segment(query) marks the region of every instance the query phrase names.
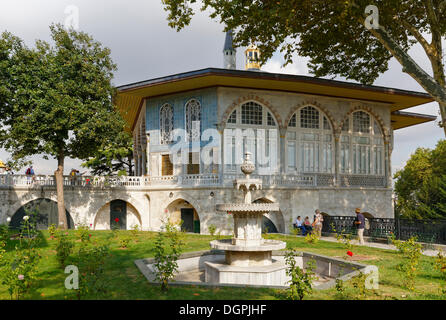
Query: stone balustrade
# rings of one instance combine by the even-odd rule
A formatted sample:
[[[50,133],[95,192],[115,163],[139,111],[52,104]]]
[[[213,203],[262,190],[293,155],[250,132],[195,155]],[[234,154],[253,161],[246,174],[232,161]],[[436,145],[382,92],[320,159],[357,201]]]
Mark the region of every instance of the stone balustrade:
[[[119,177],[115,176],[63,176],[64,186],[69,187],[87,187],[98,188],[119,187],[156,188],[165,186],[169,186],[173,187],[178,186],[186,187],[209,186],[225,186],[232,187],[234,180],[241,177],[241,175],[224,173],[223,175],[217,174],[201,174],[170,176],[144,176],[140,177],[130,176],[123,176]],[[272,186],[279,187],[305,188],[326,187],[332,187],[336,186],[334,174],[321,174],[257,175],[253,174],[251,177],[257,179],[261,179],[264,187]],[[0,175],[0,187],[30,187],[34,186],[55,187],[55,180],[53,175],[37,175],[33,177],[24,175]],[[380,188],[386,188],[387,177],[347,175],[340,176],[339,186],[343,188],[353,187]]]

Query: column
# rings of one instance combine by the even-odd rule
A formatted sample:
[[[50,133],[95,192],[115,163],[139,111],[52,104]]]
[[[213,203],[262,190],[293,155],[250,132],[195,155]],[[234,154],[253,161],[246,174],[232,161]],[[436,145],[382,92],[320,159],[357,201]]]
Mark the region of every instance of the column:
[[[146,173],[147,175],[151,175],[150,155],[150,135],[148,132],[146,135],[146,143],[147,141],[146,148]]]
[[[335,187],[339,187],[341,182],[340,175],[340,140],[341,132],[337,130],[334,134],[334,152],[335,156],[334,159],[335,163],[334,164],[335,171],[334,184]]]
[[[281,127],[279,130],[280,137],[279,141],[280,154],[278,155],[279,161],[279,171],[281,175],[285,175],[286,173],[286,128]]]

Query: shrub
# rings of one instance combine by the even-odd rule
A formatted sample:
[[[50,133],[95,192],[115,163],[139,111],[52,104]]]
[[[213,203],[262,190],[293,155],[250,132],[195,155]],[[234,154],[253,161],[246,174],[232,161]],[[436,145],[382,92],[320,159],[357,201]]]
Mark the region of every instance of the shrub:
[[[297,252],[293,249],[291,249],[286,252],[285,259],[287,267],[286,274],[292,279],[287,283],[290,283],[290,286],[288,290],[288,298],[292,300],[303,300],[305,296],[309,295],[313,292],[312,283],[315,278],[313,270],[315,269],[315,264],[314,260],[310,260],[305,271],[300,268],[296,263],[296,259],[298,256]]]
[[[180,233],[174,225],[172,225],[168,222],[166,222],[164,227],[166,231],[164,232],[159,232],[155,240],[154,257],[155,255],[155,274],[156,278],[160,283],[162,291],[167,291],[169,281],[173,279],[178,268],[177,260],[181,254],[184,244]]]
[[[435,260],[434,265],[434,269],[439,271],[440,273],[441,278],[442,276],[443,281],[446,281],[446,256],[444,256],[442,251],[439,251]],[[443,294],[446,294],[446,285],[443,285],[441,290]]]
[[[403,273],[404,280],[404,284],[406,288],[412,291],[414,290],[415,280],[417,273],[417,269],[422,253],[422,245],[416,242],[417,237],[412,237],[406,241],[394,240],[393,243],[397,248],[399,252],[403,257],[403,262],[397,265],[397,270]]]
[[[82,223],[78,225],[76,231],[75,230],[76,238],[82,242],[89,242],[91,237],[91,231],[89,226],[85,223]]]
[[[353,246],[351,243],[352,234],[346,234],[344,228],[342,231],[338,232],[336,229],[334,224],[332,222],[331,226],[332,230],[335,234],[335,236],[337,240],[337,242],[343,244],[343,245],[347,250],[351,250]]]
[[[57,229],[56,224],[51,224],[48,228],[48,232],[50,236],[51,239],[54,239],[56,237]]]
[[[14,254],[6,258],[2,258],[2,264],[0,272],[1,279],[1,283],[6,286],[11,298],[19,299],[29,292],[36,281],[37,267],[41,257],[37,248],[41,239],[36,229],[36,220],[38,213],[37,211],[31,212],[26,211],[26,214],[23,219],[20,235],[20,240],[19,245],[16,245]],[[3,246],[0,250],[4,253]]]
[[[130,231],[132,235],[132,236],[136,238],[137,237],[140,230],[140,228],[138,224],[134,224],[136,225],[133,225]]]
[[[69,237],[67,232],[60,230],[59,230],[56,235],[57,240],[56,253],[56,258],[62,268],[66,268],[66,262],[68,258],[73,251],[74,247],[74,243]]]
[[[305,242],[310,244],[314,244],[318,243],[319,239],[318,235],[316,233],[312,232],[313,233],[309,233],[305,236],[304,240]]]
[[[119,242],[120,248],[128,248],[129,242],[130,244],[131,238],[129,236],[125,235],[119,237]]]
[[[6,242],[8,240],[9,236],[9,229],[7,225],[0,225],[0,241],[2,241]]]
[[[209,225],[208,229],[211,236],[215,236],[214,235],[216,231],[216,226],[214,224],[210,224],[212,225]]]
[[[77,266],[79,270],[79,287],[76,291],[76,295],[79,300],[88,296],[98,298],[98,294],[105,294],[107,291],[107,284],[105,274],[105,266],[110,255],[110,250],[108,245],[99,245],[86,243],[85,245],[81,245],[71,260],[71,264]]]

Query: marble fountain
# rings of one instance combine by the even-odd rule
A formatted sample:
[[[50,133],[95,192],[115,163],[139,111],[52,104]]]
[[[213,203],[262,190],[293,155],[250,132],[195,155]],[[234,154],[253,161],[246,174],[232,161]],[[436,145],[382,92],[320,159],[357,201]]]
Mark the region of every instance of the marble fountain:
[[[256,285],[273,285],[282,286],[286,284],[286,267],[284,261],[272,259],[272,251],[279,250],[286,248],[286,243],[281,241],[262,239],[262,233],[263,215],[269,212],[279,211],[279,203],[252,203],[252,191],[262,189],[262,179],[253,179],[249,176],[254,172],[255,167],[251,160],[251,154],[247,151],[241,170],[246,177],[234,181],[234,187],[244,193],[244,203],[217,204],[216,211],[225,214],[232,214],[234,222],[234,238],[227,240],[215,240],[209,243],[212,249],[225,251],[225,261],[215,262],[205,262],[205,281],[213,283],[230,283]]]
[[[262,239],[262,232],[263,214],[270,212],[279,211],[279,203],[252,203],[252,192],[262,188],[262,180],[249,177],[255,170],[250,153],[246,153],[241,169],[245,177],[234,180],[234,187],[244,195],[242,203],[216,204],[216,210],[218,214],[231,214],[234,222],[233,239],[215,240],[210,242],[211,251],[190,252],[182,254],[178,261],[178,273],[172,285],[234,286],[241,286],[287,288],[289,279],[286,274],[285,253],[286,243],[281,241],[266,239]],[[305,252],[301,252],[301,256],[296,258],[297,265],[304,269],[309,260],[316,260],[316,273],[318,280],[314,282],[315,289],[324,289],[334,286],[336,277],[341,276],[341,279],[346,280],[357,274],[359,270],[366,270],[367,266],[362,264]],[[154,258],[135,260],[136,265],[149,282],[156,284]]]

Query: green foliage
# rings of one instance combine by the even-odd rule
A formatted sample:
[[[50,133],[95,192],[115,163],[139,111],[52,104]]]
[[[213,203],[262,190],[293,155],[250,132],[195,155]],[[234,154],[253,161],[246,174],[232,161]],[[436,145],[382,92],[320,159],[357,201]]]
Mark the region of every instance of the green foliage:
[[[442,251],[439,251],[435,260],[434,265],[434,269],[440,272],[440,275],[443,281],[446,282],[446,257],[443,253]],[[446,284],[443,284],[441,290],[444,295],[446,295]]]
[[[95,156],[82,164],[83,167],[89,167],[94,175],[112,175],[116,174],[119,176],[133,175],[133,140],[131,135],[125,131],[117,133],[115,138],[111,140],[95,153]]]
[[[164,226],[165,232],[159,232],[155,240],[154,254],[156,274],[156,278],[160,283],[162,291],[168,291],[168,283],[173,279],[178,268],[178,265],[177,261],[182,252],[184,244],[182,237],[182,233],[177,230],[176,226],[170,224],[169,222],[165,222]]]
[[[91,237],[91,231],[89,226],[85,223],[79,223],[81,224],[77,225],[77,228],[75,232],[76,236],[76,238],[82,242],[89,242]]]
[[[36,281],[37,270],[37,266],[41,258],[38,248],[39,243],[41,239],[36,229],[36,219],[38,214],[36,211],[32,212],[26,211],[26,215],[23,220],[21,229],[19,245],[16,245],[15,250],[15,254],[1,260],[0,267],[0,275],[1,283],[6,286],[11,298],[19,299],[30,292]],[[0,254],[1,256],[3,247],[1,245],[2,241],[0,241]]]
[[[404,279],[403,281],[406,288],[412,292],[415,288],[415,279],[417,275],[418,271],[418,267],[422,253],[422,245],[416,242],[418,237],[412,237],[405,241],[398,240],[394,240],[393,243],[397,248],[399,252],[403,257],[403,261],[397,265],[397,270],[401,272]]]
[[[286,251],[285,259],[287,267],[286,272],[287,276],[291,278],[288,283],[290,284],[288,291],[288,298],[292,300],[303,300],[305,296],[311,295],[313,291],[312,283],[315,278],[314,274],[315,266],[315,261],[311,260],[307,263],[307,267],[304,272],[297,264],[296,259],[298,257],[298,253],[293,249],[290,249]]]
[[[62,176],[65,157],[87,160],[113,141],[125,128],[125,123],[112,101],[115,91],[111,83],[116,66],[111,59],[109,49],[104,47],[87,34],[73,30],[65,30],[63,25],[50,25],[52,44],[38,40],[33,48],[28,48],[22,40],[9,33],[3,33],[0,38],[0,148],[5,148],[12,156],[12,162],[19,163],[28,157],[39,154],[43,155],[43,159],[53,158],[58,161],[58,168],[55,175],[59,196],[63,198]],[[66,212],[59,207],[59,218],[63,223]]]
[[[360,271],[359,272],[356,276],[355,275],[352,279],[352,283],[353,287],[357,290],[357,298],[361,299],[366,297],[367,290],[365,285],[366,281],[367,275]]]
[[[130,231],[133,237],[136,238],[140,230],[140,228],[138,224],[134,224],[131,229]]]
[[[90,244],[86,243],[81,245],[78,250],[72,258],[70,264],[77,266],[79,270],[79,289],[75,290],[77,297],[79,300],[88,296],[96,299],[107,292],[108,284],[105,272],[105,267],[110,257],[110,249],[108,245],[99,245],[95,243]]]
[[[9,236],[9,229],[7,225],[0,225],[0,241],[2,242],[6,242],[8,240]]]
[[[397,196],[397,200],[395,209],[397,214],[403,218],[429,219],[446,218],[446,164],[444,159],[446,158],[446,140],[440,140],[435,149],[418,148],[407,162],[406,166],[395,174],[395,192]]]
[[[48,228],[48,233],[50,234],[50,238],[53,239],[55,238],[57,234],[57,230],[58,230],[56,225],[55,224],[51,224]]]
[[[119,238],[119,244],[120,248],[128,248],[128,246],[131,240],[131,237],[127,235],[123,234],[125,235],[120,235]]]
[[[211,236],[214,236],[215,233],[217,228],[216,227],[214,224],[210,224],[212,225],[209,225],[208,229]]]
[[[353,245],[351,244],[352,236],[351,234],[345,232],[345,229],[339,232],[336,229],[334,224],[332,222],[331,227],[333,232],[334,232],[338,243],[342,243],[345,248],[345,249],[350,250],[352,249]]]
[[[346,296],[346,288],[344,282],[341,278],[342,274],[342,269],[341,269],[338,274],[338,275],[335,280],[336,295],[338,299],[339,299],[343,300]]]
[[[68,233],[64,231],[58,230],[56,234],[57,243],[56,250],[56,257],[59,264],[62,268],[65,268],[67,264],[66,263],[75,246],[74,242],[72,241],[68,235]]]
[[[306,243],[313,244],[317,244],[319,242],[319,238],[318,236],[315,232],[311,232],[306,235],[304,239]]]

